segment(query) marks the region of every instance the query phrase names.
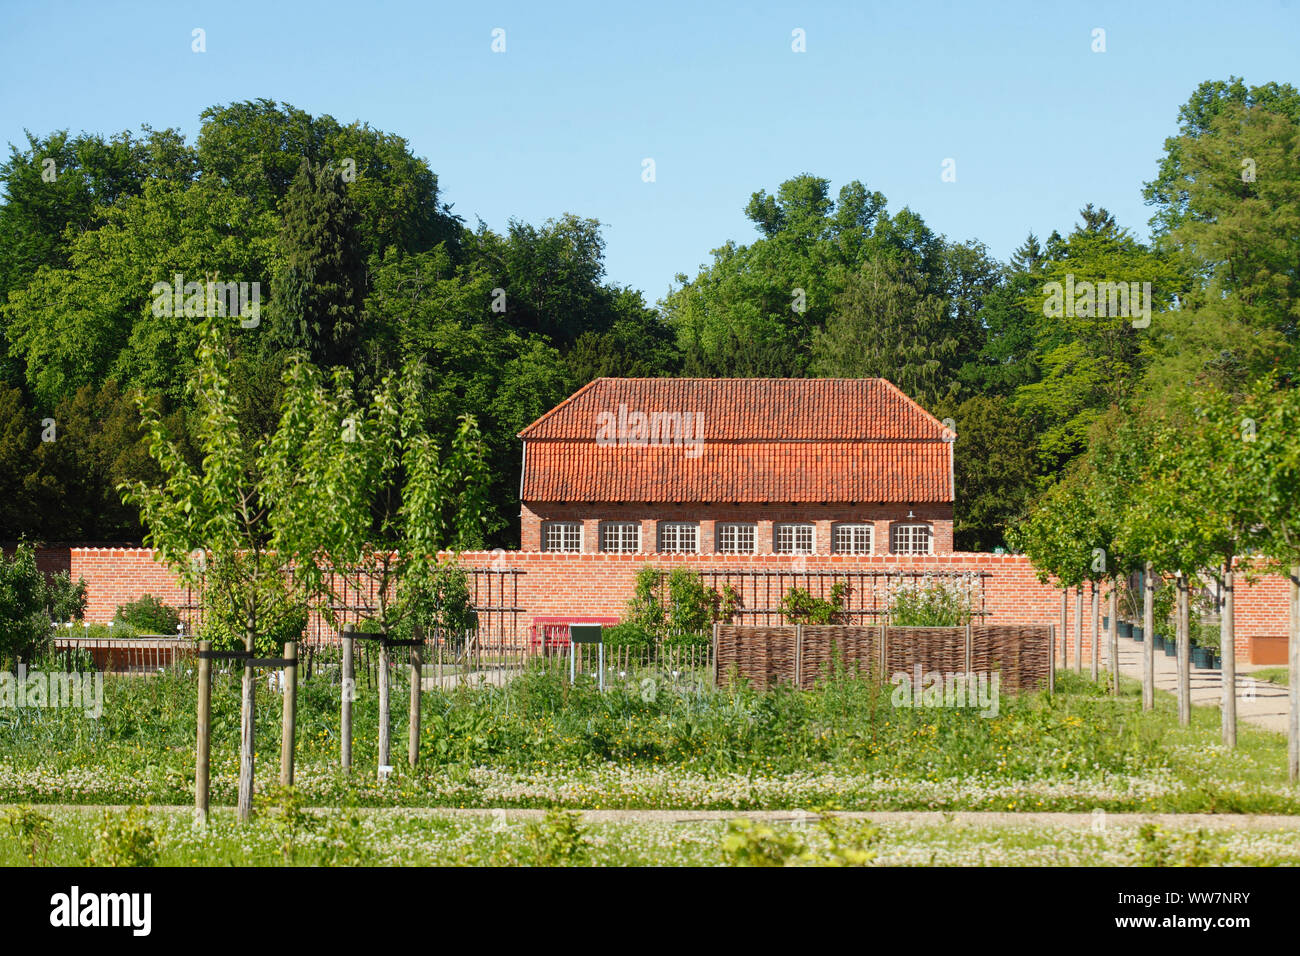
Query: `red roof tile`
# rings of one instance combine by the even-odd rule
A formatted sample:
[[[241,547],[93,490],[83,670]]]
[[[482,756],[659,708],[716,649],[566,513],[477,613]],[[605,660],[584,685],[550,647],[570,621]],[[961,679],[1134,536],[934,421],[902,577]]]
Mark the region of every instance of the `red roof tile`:
[[[526,444],[522,496],[525,501],[767,502],[862,501],[952,502],[950,431],[885,379],[603,379],[590,383],[520,433]],[[637,446],[636,416],[638,412],[662,426],[663,441]]]

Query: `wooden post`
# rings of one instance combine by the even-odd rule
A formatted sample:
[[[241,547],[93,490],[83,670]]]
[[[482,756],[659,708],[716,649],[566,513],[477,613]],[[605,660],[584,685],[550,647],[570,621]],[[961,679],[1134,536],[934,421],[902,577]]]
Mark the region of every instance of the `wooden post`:
[[[1177,616],[1178,620],[1176,646],[1177,670],[1177,688],[1179,723],[1184,726],[1190,725],[1191,715],[1190,690],[1190,598],[1189,581],[1185,573],[1179,572],[1177,580],[1178,593],[1177,598]]]
[[[345,624],[342,629],[341,722],[340,732],[341,752],[341,768],[346,773],[350,773],[351,766],[352,734],[352,705],[355,695],[354,652],[355,630],[354,624]]]
[[[254,670],[245,660],[242,677],[241,733],[239,782],[238,783],[237,816],[242,823],[251,820],[254,788],[255,704],[256,688]],[[255,638],[251,620],[246,630],[245,649],[250,656],[254,652]]]
[[[297,666],[297,641],[286,641],[284,648],[284,659],[293,662],[285,666],[282,673],[282,727],[280,781],[281,787],[289,787],[293,786],[296,712]]]
[[[1099,678],[1099,654],[1100,626],[1100,592],[1096,582],[1090,582],[1091,610],[1091,643],[1090,674],[1091,678],[1095,683]]]
[[[422,665],[421,647],[417,645],[410,648],[410,692],[408,728],[408,762],[411,768],[415,768],[418,762],[420,730],[421,726]],[[417,633],[422,634],[421,630],[417,628]]]
[[[1075,671],[1081,674],[1083,669],[1082,658],[1083,623],[1084,613],[1084,593],[1081,585],[1076,588],[1074,640],[1074,649],[1073,658]]]
[[[1237,747],[1237,730],[1235,676],[1235,660],[1234,581],[1231,559],[1224,566],[1223,583],[1223,596],[1221,607],[1220,650],[1222,661],[1221,677],[1222,685],[1221,713],[1223,743],[1229,750]]]
[[[1054,694],[1055,684],[1055,660],[1056,644],[1055,625],[1049,625],[1048,663],[1047,688],[1049,695]]]
[[[1290,626],[1288,646],[1289,676],[1288,752],[1288,770],[1290,783],[1300,782],[1300,564],[1291,566],[1289,578],[1290,604]]]
[[[379,717],[378,762],[380,767],[390,766],[390,674],[389,670],[390,658],[390,650],[387,643],[387,634],[385,633],[379,642],[380,650],[378,682]]]
[[[1113,580],[1109,598],[1109,620],[1110,624],[1109,635],[1110,660],[1112,691],[1113,696],[1119,696],[1120,679],[1118,632],[1118,590],[1115,585]]]
[[[1060,637],[1060,661],[1068,663],[1068,651],[1067,647],[1068,631],[1068,613],[1069,593],[1067,587],[1062,592],[1059,639]]]
[[[198,680],[196,762],[195,800],[196,820],[200,823],[206,822],[209,808],[211,683],[211,660],[205,655],[211,652],[211,641],[205,640],[198,643],[199,655],[197,664]]]
[[[1146,562],[1143,577],[1143,620],[1144,640],[1142,652],[1144,665],[1143,670],[1143,710],[1154,710],[1154,587],[1153,563]]]

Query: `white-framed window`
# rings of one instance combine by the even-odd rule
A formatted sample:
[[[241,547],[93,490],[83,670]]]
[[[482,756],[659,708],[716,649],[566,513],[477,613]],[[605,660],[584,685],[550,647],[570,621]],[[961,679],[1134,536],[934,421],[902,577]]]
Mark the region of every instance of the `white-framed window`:
[[[609,521],[601,524],[600,531],[600,543],[601,551],[608,553],[635,553],[640,551],[640,523],[635,521]]]
[[[542,549],[546,552],[577,553],[582,552],[583,527],[581,521],[547,521],[542,523]]]
[[[777,523],[774,530],[774,551],[778,554],[812,554],[814,550],[814,525],[810,523]]]
[[[891,549],[894,554],[913,555],[931,554],[932,545],[932,533],[929,524],[911,523],[894,525],[891,530]]]
[[[752,523],[729,522],[716,524],[716,544],[718,553],[731,554],[752,554],[756,552],[756,525]]]
[[[699,527],[697,523],[689,522],[660,522],[659,527],[659,551],[663,553],[699,553]]]
[[[868,555],[873,553],[873,542],[874,530],[873,525],[862,523],[841,523],[834,526],[832,532],[832,551],[837,554]]]

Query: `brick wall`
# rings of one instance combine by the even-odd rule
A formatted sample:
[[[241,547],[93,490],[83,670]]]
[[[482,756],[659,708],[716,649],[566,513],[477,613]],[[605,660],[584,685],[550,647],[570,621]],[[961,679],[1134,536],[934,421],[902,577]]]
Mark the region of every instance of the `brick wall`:
[[[774,524],[781,522],[812,522],[815,526],[815,553],[829,556],[831,548],[832,525],[839,522],[866,523],[873,525],[873,552],[886,555],[890,547],[890,528],[898,522],[931,524],[934,554],[952,553],[952,504],[830,504],[777,504],[758,506],[735,504],[629,504],[525,503],[521,509],[521,551],[541,552],[541,522],[559,520],[583,522],[583,551],[594,552],[599,548],[599,527],[602,520],[639,521],[643,553],[657,550],[659,521],[698,521],[701,553],[708,556],[716,551],[715,527],[718,522],[756,522],[758,555],[771,555],[774,551]],[[915,517],[907,519],[910,510]]]
[[[665,569],[681,566],[701,571],[781,571],[788,574],[822,571],[871,570],[914,572],[987,572],[983,587],[987,623],[1022,625],[1059,624],[1061,611],[1061,591],[1040,582],[1024,556],[960,553],[911,558],[896,556],[795,556],[555,554],[499,551],[461,554],[460,561],[466,568],[501,572],[512,568],[524,573],[515,577],[520,626],[526,628],[534,618],[586,616],[621,617],[632,594],[636,572],[648,562]],[[117,606],[149,593],[176,607],[190,602],[186,591],[148,549],[76,548],[66,551],[72,577],[88,581],[88,621],[110,621]],[[1253,584],[1239,583],[1236,606],[1238,659],[1247,659],[1250,637],[1287,634],[1288,619],[1286,579],[1264,575]],[[1090,602],[1085,592],[1083,628],[1085,664],[1091,654]],[[1076,602],[1072,592],[1068,602],[1068,659],[1072,660]]]

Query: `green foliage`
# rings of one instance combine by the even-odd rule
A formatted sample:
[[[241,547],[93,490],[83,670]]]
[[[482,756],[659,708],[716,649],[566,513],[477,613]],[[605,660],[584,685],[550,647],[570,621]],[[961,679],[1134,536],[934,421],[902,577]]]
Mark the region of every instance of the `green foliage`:
[[[814,597],[810,592],[792,586],[782,600],[780,606],[781,612],[787,621],[794,623],[822,625],[844,623],[842,614],[845,596],[848,590],[847,584],[843,582],[835,582],[832,586],[829,598]]]
[[[962,584],[938,580],[898,586],[892,594],[888,620],[891,626],[911,627],[963,626],[971,620],[970,593]]]
[[[1147,823],[1139,828],[1136,847],[1133,853],[1133,863],[1138,866],[1159,867],[1199,867],[1220,865],[1225,857],[1222,850],[1209,846],[1205,830],[1200,828],[1190,833],[1176,834],[1157,824]]]
[[[523,854],[532,866],[577,866],[586,864],[592,846],[580,822],[579,814],[571,811],[549,810],[540,822],[531,821],[525,826],[524,835]]]
[[[24,856],[30,865],[47,865],[53,834],[53,821],[50,817],[28,805],[19,805],[8,809],[3,818],[5,824],[12,837],[21,844]]]
[[[104,811],[96,836],[97,846],[91,856],[90,864],[94,866],[113,867],[146,867],[154,865],[160,849],[155,832],[148,820],[146,810],[134,805],[121,814],[109,809]]]
[[[286,363],[280,421],[274,435],[242,435],[230,385],[229,350],[223,320],[206,320],[191,390],[197,405],[194,440],[202,455],[202,468],[192,467],[148,400],[141,398],[140,407],[152,454],[164,477],[158,484],[139,481],[121,487],[124,500],[138,505],[147,531],[146,540],[186,583],[199,589],[207,611],[206,636],[220,643],[242,642],[246,649],[269,649],[302,632],[307,599],[323,578],[328,543],[338,538],[340,525],[352,517],[347,505],[361,497],[366,475],[358,460],[362,443],[351,441],[346,421],[356,414],[349,373],[336,369],[331,390],[309,364],[296,358]]]
[[[151,634],[172,635],[176,634],[180,619],[178,611],[152,595],[147,593],[136,600],[118,607],[114,616],[115,625],[125,625],[141,633]]]
[[[282,865],[292,865],[295,861],[303,835],[316,831],[320,822],[317,817],[306,809],[301,792],[293,786],[275,786],[257,797],[259,822],[271,831],[280,853]]]
[[[52,635],[51,623],[81,619],[86,605],[86,586],[84,580],[73,585],[67,572],[61,572],[48,578],[37,568],[34,548],[24,541],[18,545],[11,557],[0,553],[0,664],[19,658],[30,661],[46,647]]]
[[[703,645],[709,642],[712,623],[729,617],[730,611],[724,617],[724,596],[704,585],[699,573],[686,568],[675,568],[666,573],[647,564],[638,570],[634,588],[634,597],[629,601],[627,620],[616,629],[611,629],[613,639],[620,646],[652,646],[660,642],[681,645]]]
[[[772,826],[744,818],[730,821],[721,846],[724,863],[734,866],[782,867],[787,866],[865,866],[875,859],[876,853],[871,847],[879,839],[879,831],[868,823],[848,824],[833,813],[815,810],[816,830],[811,834],[795,829],[778,830]]]
[[[954,547],[961,551],[988,551],[1006,544],[1006,530],[1027,511],[1038,477],[1037,446],[1032,436],[1031,425],[1006,397],[977,395],[950,409],[957,435],[954,451],[954,477],[956,492],[954,507]],[[943,417],[948,409],[940,407],[935,413]]]

